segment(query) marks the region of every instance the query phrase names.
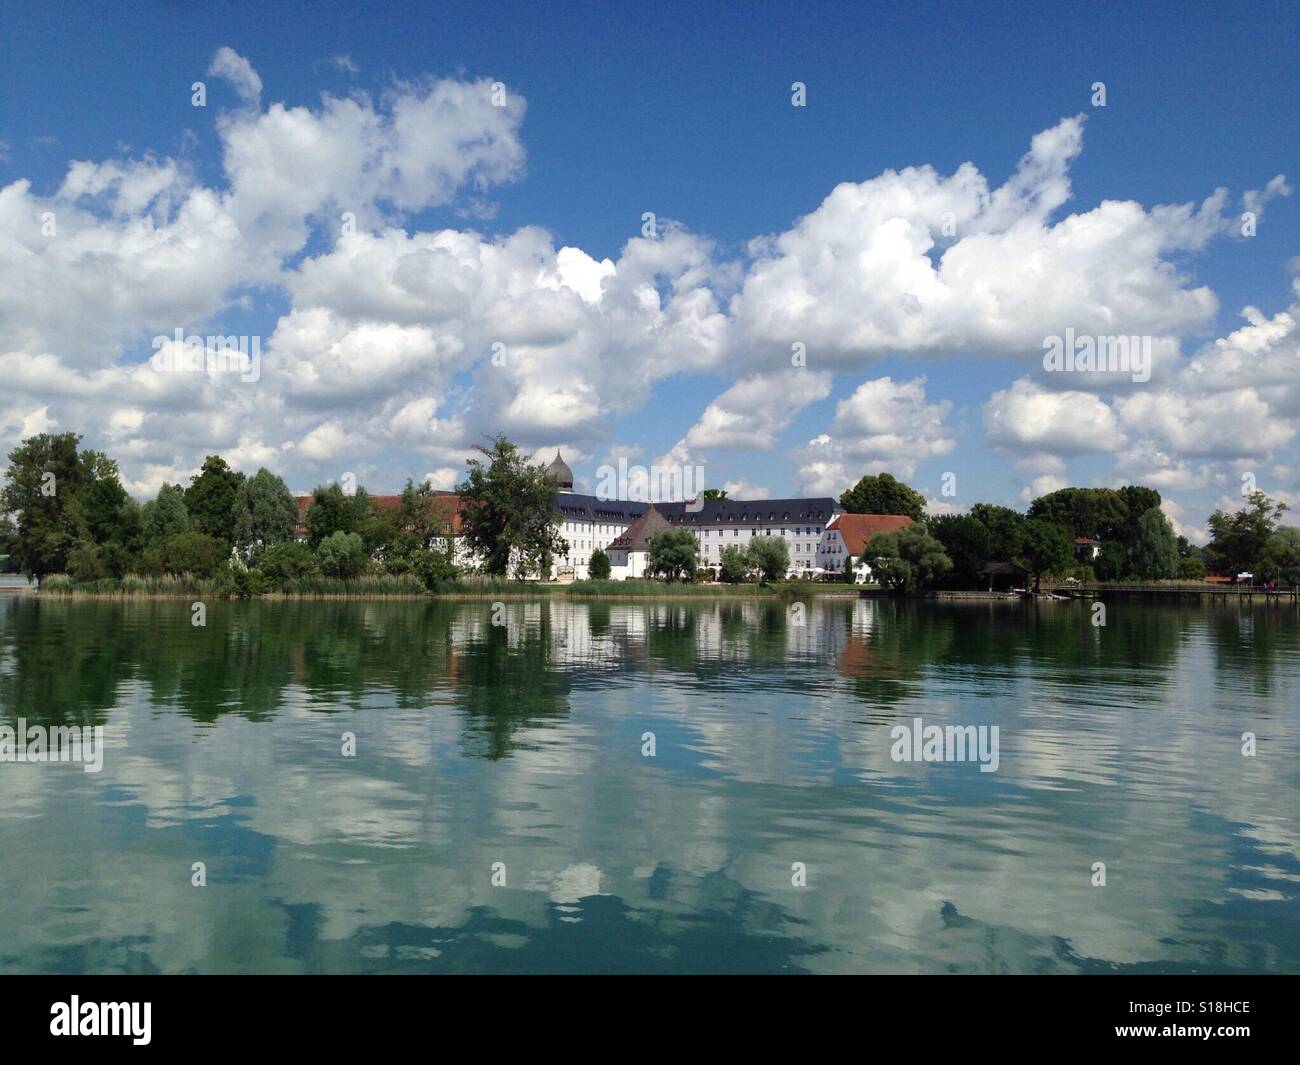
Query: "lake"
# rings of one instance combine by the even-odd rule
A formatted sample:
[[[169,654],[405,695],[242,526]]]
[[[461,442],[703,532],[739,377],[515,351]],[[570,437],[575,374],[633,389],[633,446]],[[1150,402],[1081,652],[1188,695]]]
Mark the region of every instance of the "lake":
[[[13,973],[466,972],[1300,972],[1300,624],[1295,605],[1110,605],[1102,627],[1084,603],[951,604],[846,598],[793,606],[777,601],[506,602],[460,601],[211,602],[199,627],[187,602],[68,600],[0,595],[0,726],[103,726],[102,765],[0,761],[0,971]],[[921,724],[997,730],[998,762],[899,760],[895,731]]]

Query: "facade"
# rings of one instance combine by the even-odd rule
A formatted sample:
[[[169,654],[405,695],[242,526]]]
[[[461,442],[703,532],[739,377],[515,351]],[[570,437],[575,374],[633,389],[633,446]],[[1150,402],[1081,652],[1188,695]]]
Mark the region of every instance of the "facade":
[[[1084,537],[1075,537],[1074,542],[1074,555],[1081,560],[1087,562],[1094,560],[1100,555],[1102,546],[1100,541],[1092,538]]]
[[[912,518],[902,515],[874,515],[841,513],[830,523],[818,551],[818,568],[843,575],[846,558],[854,558],[854,583],[862,584],[870,582],[871,568],[862,557],[872,536],[878,533],[897,532],[912,524]]]

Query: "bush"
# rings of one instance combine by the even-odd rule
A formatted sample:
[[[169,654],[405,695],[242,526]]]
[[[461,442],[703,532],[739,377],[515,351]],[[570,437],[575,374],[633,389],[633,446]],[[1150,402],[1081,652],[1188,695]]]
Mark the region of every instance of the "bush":
[[[273,545],[265,550],[257,561],[256,570],[271,587],[278,587],[288,581],[310,576],[316,568],[316,560],[307,544],[296,541],[287,541]]]
[[[606,580],[610,578],[611,566],[608,556],[602,549],[596,549],[591,556],[588,568],[589,578],[595,580]]]
[[[1203,581],[1206,575],[1206,566],[1201,559],[1186,557],[1178,560],[1177,569],[1177,577],[1181,580]]]
[[[224,562],[225,546],[221,541],[197,532],[191,531],[172,535],[148,553],[148,567],[156,573],[179,574],[190,574],[199,578],[212,578]]]
[[[451,560],[450,552],[433,549],[422,549],[414,552],[412,556],[412,567],[415,574],[423,583],[430,591],[449,587],[457,578],[457,570]]]
[[[68,575],[78,582],[88,582],[100,579],[107,575],[107,570],[100,556],[100,552],[96,545],[87,541],[79,541],[68,554],[67,569]]]
[[[316,555],[318,564],[322,573],[327,576],[339,579],[353,579],[361,575],[366,568],[367,560],[363,542],[359,534],[337,531],[322,540],[317,549]]]

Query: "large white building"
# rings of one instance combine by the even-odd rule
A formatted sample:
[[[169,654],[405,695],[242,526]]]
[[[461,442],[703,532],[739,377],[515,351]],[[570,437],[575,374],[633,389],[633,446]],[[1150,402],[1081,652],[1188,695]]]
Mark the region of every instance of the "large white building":
[[[717,570],[724,547],[745,546],[756,536],[774,536],[784,540],[789,548],[791,576],[823,566],[819,555],[828,526],[844,509],[831,497],[748,501],[727,499],[711,501],[650,503],[626,500],[606,500],[573,492],[573,474],[558,452],[547,471],[557,485],[557,506],[563,516],[560,533],[570,546],[565,557],[555,561],[561,577],[587,578],[590,555],[598,548],[610,555],[613,578],[643,576],[649,538],[665,528],[686,528],[696,535],[700,566]],[[653,514],[638,526],[634,526],[653,506]]]

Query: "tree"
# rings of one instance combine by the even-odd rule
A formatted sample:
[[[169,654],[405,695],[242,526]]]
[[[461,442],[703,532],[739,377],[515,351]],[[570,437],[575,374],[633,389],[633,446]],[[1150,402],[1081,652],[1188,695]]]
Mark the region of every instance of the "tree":
[[[298,519],[298,507],[283,480],[265,468],[260,468],[254,476],[242,482],[236,492],[231,527],[234,545],[246,562],[254,560],[269,546],[292,539]]]
[[[367,562],[363,541],[358,533],[337,531],[322,540],[316,550],[317,563],[322,573],[330,577],[341,579],[354,579],[364,572]]]
[[[245,480],[244,475],[232,470],[219,455],[210,455],[205,458],[199,473],[193,477],[184,492],[185,503],[192,527],[203,534],[231,543],[232,524],[236,497]]]
[[[529,462],[505,436],[496,436],[488,447],[475,448],[484,457],[469,460],[466,480],[456,489],[462,501],[461,522],[467,547],[483,560],[483,570],[489,574],[506,576],[513,565],[518,577],[549,569],[551,559],[566,553],[568,544],[557,532],[563,518],[555,503],[555,484],[547,475],[545,466]]]
[[[956,587],[979,588],[985,584],[985,566],[993,559],[991,535],[985,525],[971,515],[941,515],[927,519],[926,528],[940,544],[953,563],[946,583]]]
[[[1300,584],[1300,529],[1293,526],[1283,526],[1276,529],[1269,540],[1265,555],[1265,561],[1260,576],[1268,580],[1277,579],[1284,585],[1293,585]]]
[[[1203,581],[1206,575],[1206,568],[1204,563],[1201,559],[1192,557],[1182,557],[1178,561],[1176,574],[1179,580],[1192,581]]]
[[[703,501],[719,501],[726,500],[728,496],[728,491],[721,489],[703,489],[702,496]]]
[[[732,545],[722,548],[720,559],[720,576],[722,581],[726,583],[742,583],[748,580],[749,573],[753,566],[752,560],[747,550],[739,545]]]
[[[763,584],[783,580],[790,567],[790,558],[788,545],[783,538],[770,536],[760,536],[752,538],[748,546],[749,557],[753,566],[758,570]]]
[[[1100,553],[1093,562],[1094,574],[1099,581],[1117,581],[1123,577],[1129,564],[1129,555],[1123,544],[1117,540],[1111,540],[1102,544]]]
[[[413,555],[411,561],[413,570],[429,590],[433,591],[455,580],[459,575],[452,558],[453,546],[449,540],[443,546],[417,550]]]
[[[371,508],[371,500],[364,488],[360,488],[351,496],[346,495],[336,482],[314,488],[313,502],[307,513],[308,542],[313,551],[326,538],[336,532],[360,532],[365,525]]]
[[[592,554],[589,561],[588,569],[589,577],[596,580],[606,580],[610,578],[611,572],[611,564],[608,556],[603,550],[598,548]]]
[[[91,488],[100,480],[118,481],[117,465],[105,456],[92,450],[78,451],[80,436],[72,432],[60,434],[41,433],[24,440],[10,453],[4,488],[0,495],[0,510],[12,515],[14,532],[9,541],[11,558],[22,572],[39,580],[47,574],[65,571],[70,553],[79,541],[94,542],[88,515],[95,518],[102,534],[113,516],[102,508],[104,503],[117,494],[109,487],[90,500]]]
[[[907,515],[919,523],[923,518],[925,502],[924,497],[887,473],[863,476],[854,487],[841,495],[840,503],[847,512],[856,513]]]
[[[191,530],[191,521],[185,501],[185,492],[180,486],[163,483],[156,498],[146,503],[142,509],[142,532],[145,549],[153,549],[171,537]]]
[[[1137,523],[1137,540],[1133,546],[1131,556],[1134,572],[1140,577],[1150,580],[1168,579],[1175,576],[1178,562],[1177,541],[1170,522],[1158,507],[1152,507],[1140,516]]]
[[[1268,547],[1282,515],[1288,508],[1286,504],[1273,501],[1260,490],[1250,495],[1245,505],[1238,511],[1230,515],[1218,509],[1207,520],[1212,539],[1205,549],[1207,560],[1222,571],[1231,574],[1250,572],[1262,576],[1267,570]]]
[[[931,536],[922,524],[915,523],[898,532],[878,533],[871,537],[864,552],[879,583],[901,593],[908,593],[918,590],[950,570],[953,564],[938,540]]]
[[[1064,527],[1042,518],[1027,520],[1021,556],[1013,560],[1034,577],[1035,591],[1039,586],[1042,574],[1065,574],[1074,561],[1073,539]]]
[[[1011,561],[1023,553],[1026,519],[1024,515],[1007,507],[977,502],[970,508],[970,516],[981,523],[988,532],[990,559],[996,561]]]
[[[1123,492],[1145,492],[1151,490],[1130,488],[1120,491],[1112,489],[1067,487],[1037,498],[1029,505],[1028,518],[1040,518],[1064,527],[1071,537],[1097,538],[1103,541],[1122,537],[1130,518],[1129,505]],[[1158,494],[1155,506],[1159,504]]]
[[[668,529],[657,533],[651,541],[648,560],[648,573],[662,576],[668,580],[687,579],[694,575],[697,565],[697,543],[694,533],[687,529]]]

